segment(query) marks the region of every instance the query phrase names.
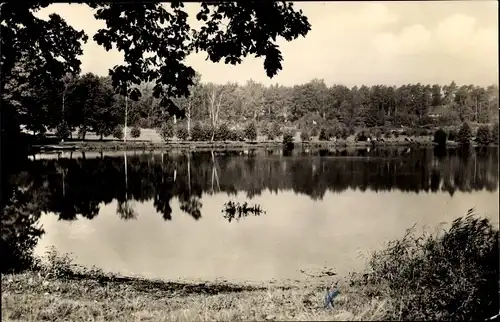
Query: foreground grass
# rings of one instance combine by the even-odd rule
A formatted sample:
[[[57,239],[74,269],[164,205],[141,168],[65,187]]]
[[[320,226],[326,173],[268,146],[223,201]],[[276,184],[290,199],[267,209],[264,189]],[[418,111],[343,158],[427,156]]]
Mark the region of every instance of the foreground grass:
[[[318,277],[306,282],[296,282],[284,281],[280,284],[270,283],[259,285],[243,284],[237,285],[224,282],[203,283],[183,282],[170,282],[121,277],[73,265],[70,258],[51,251],[43,262],[36,263],[33,270],[15,274],[2,274],[2,321],[95,321],[240,320],[485,320],[499,313],[499,239],[498,228],[493,226],[488,219],[477,218],[470,212],[466,217],[455,220],[448,231],[415,237],[410,229],[403,238],[390,242],[386,248],[372,253],[366,270],[359,274],[352,274],[349,279],[337,281],[341,293],[335,300],[334,310],[322,308],[326,286],[333,280],[323,280]]]
[[[324,287],[305,285],[272,286],[274,285],[247,286],[218,283],[214,284],[174,283],[133,279],[105,279],[91,276],[67,278],[58,278],[46,277],[36,272],[26,272],[21,274],[2,276],[2,321],[11,321],[155,321],[178,320],[186,321],[211,320],[228,321],[237,320],[381,320],[384,315],[384,301],[370,300],[361,294],[347,290],[336,299],[336,305],[332,311],[322,308]]]

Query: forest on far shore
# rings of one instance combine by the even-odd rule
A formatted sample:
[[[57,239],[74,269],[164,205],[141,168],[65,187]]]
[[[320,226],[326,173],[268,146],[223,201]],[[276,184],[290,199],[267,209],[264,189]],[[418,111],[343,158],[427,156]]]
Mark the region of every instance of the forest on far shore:
[[[83,139],[91,132],[102,138],[111,135],[119,139],[123,138],[123,128],[126,122],[132,137],[139,137],[141,128],[155,128],[164,140],[175,137],[185,140],[190,139],[194,141],[256,139],[258,135],[263,135],[272,140],[288,130],[301,132],[303,141],[318,135],[320,140],[345,137],[362,131],[379,136],[394,133],[404,128],[407,135],[430,135],[440,127],[454,132],[465,122],[470,123],[474,129],[483,123],[491,127],[498,122],[498,85],[485,87],[470,85],[457,85],[454,81],[447,85],[411,84],[399,86],[376,85],[347,87],[343,85],[327,86],[322,79],[314,79],[305,84],[290,86],[275,85],[267,86],[250,80],[243,86],[236,83],[219,84],[205,83],[197,76],[189,97],[173,98],[173,103],[182,111],[183,119],[169,115],[169,106],[162,106],[161,101],[153,97],[153,84],[143,83],[138,88],[142,94],[136,100],[128,99],[114,92],[110,77],[100,77],[91,73],[76,76],[66,75],[62,80],[59,87],[44,87],[42,83],[36,84],[30,88],[17,87],[12,83],[8,85],[20,109],[19,120],[26,130],[42,136],[51,131],[62,139],[73,137],[72,133],[78,130],[78,138]]]

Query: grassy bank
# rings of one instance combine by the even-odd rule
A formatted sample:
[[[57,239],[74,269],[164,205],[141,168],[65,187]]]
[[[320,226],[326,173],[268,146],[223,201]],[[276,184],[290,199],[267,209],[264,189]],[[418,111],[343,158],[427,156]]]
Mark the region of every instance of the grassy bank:
[[[361,300],[361,294],[354,294],[350,291],[338,298],[335,310],[331,311],[326,310],[321,306],[324,290],[307,285],[290,285],[283,287],[270,285],[252,286],[240,286],[221,283],[214,284],[174,283],[142,280],[138,279],[104,279],[95,277],[69,278],[47,278],[31,272],[21,274],[2,276],[2,321],[39,320],[60,321],[64,320],[77,321],[87,320],[104,321],[114,321],[215,320],[223,321],[238,320],[312,320],[381,319],[384,307],[384,301]]]
[[[484,320],[498,313],[498,229],[487,220],[469,216],[455,220],[448,231],[439,235],[428,234],[416,237],[409,231],[400,239],[389,243],[385,249],[373,253],[365,271],[340,280],[338,286],[341,293],[335,300],[334,310],[323,308],[323,299],[326,287],[332,280],[317,278],[302,282],[283,281],[275,283],[237,285],[224,282],[201,283],[189,282],[170,282],[121,277],[72,265],[69,259],[52,253],[32,270],[19,273],[2,275],[2,321],[25,321],[38,320],[61,321],[65,320],[76,321],[89,320],[100,321],[231,320],[468,320]]]

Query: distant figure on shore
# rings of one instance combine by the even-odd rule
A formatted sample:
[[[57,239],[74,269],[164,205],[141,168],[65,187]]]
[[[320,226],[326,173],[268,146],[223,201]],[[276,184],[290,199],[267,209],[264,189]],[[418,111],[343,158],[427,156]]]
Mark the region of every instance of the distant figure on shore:
[[[333,282],[330,287],[327,287],[325,296],[324,301],[325,302],[324,305],[325,309],[333,309],[334,305],[333,300],[334,302],[335,297],[337,297],[340,293],[339,289],[338,291],[337,283],[335,282]]]

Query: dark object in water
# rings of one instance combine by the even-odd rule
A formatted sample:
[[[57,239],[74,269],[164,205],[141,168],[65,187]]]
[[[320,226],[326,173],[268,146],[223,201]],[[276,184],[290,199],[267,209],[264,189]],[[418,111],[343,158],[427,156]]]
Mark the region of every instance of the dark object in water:
[[[225,212],[224,218],[226,218],[230,223],[235,217],[238,221],[242,217],[246,217],[251,214],[258,217],[262,213],[266,214],[262,209],[260,205],[249,206],[247,202],[244,202],[243,204],[232,202],[234,201],[230,201],[224,204],[224,209],[220,212]]]
[[[333,309],[334,305],[334,300],[340,293],[340,292],[337,287],[337,283],[333,283],[330,287],[326,289],[326,291],[324,301],[324,308],[327,309]]]
[[[233,218],[240,219],[241,217],[245,217],[251,214],[256,216],[266,212],[264,212],[259,205],[249,206],[247,202],[241,204],[230,201],[223,205],[226,207],[221,211],[226,213],[225,218],[227,218],[230,222]]]

